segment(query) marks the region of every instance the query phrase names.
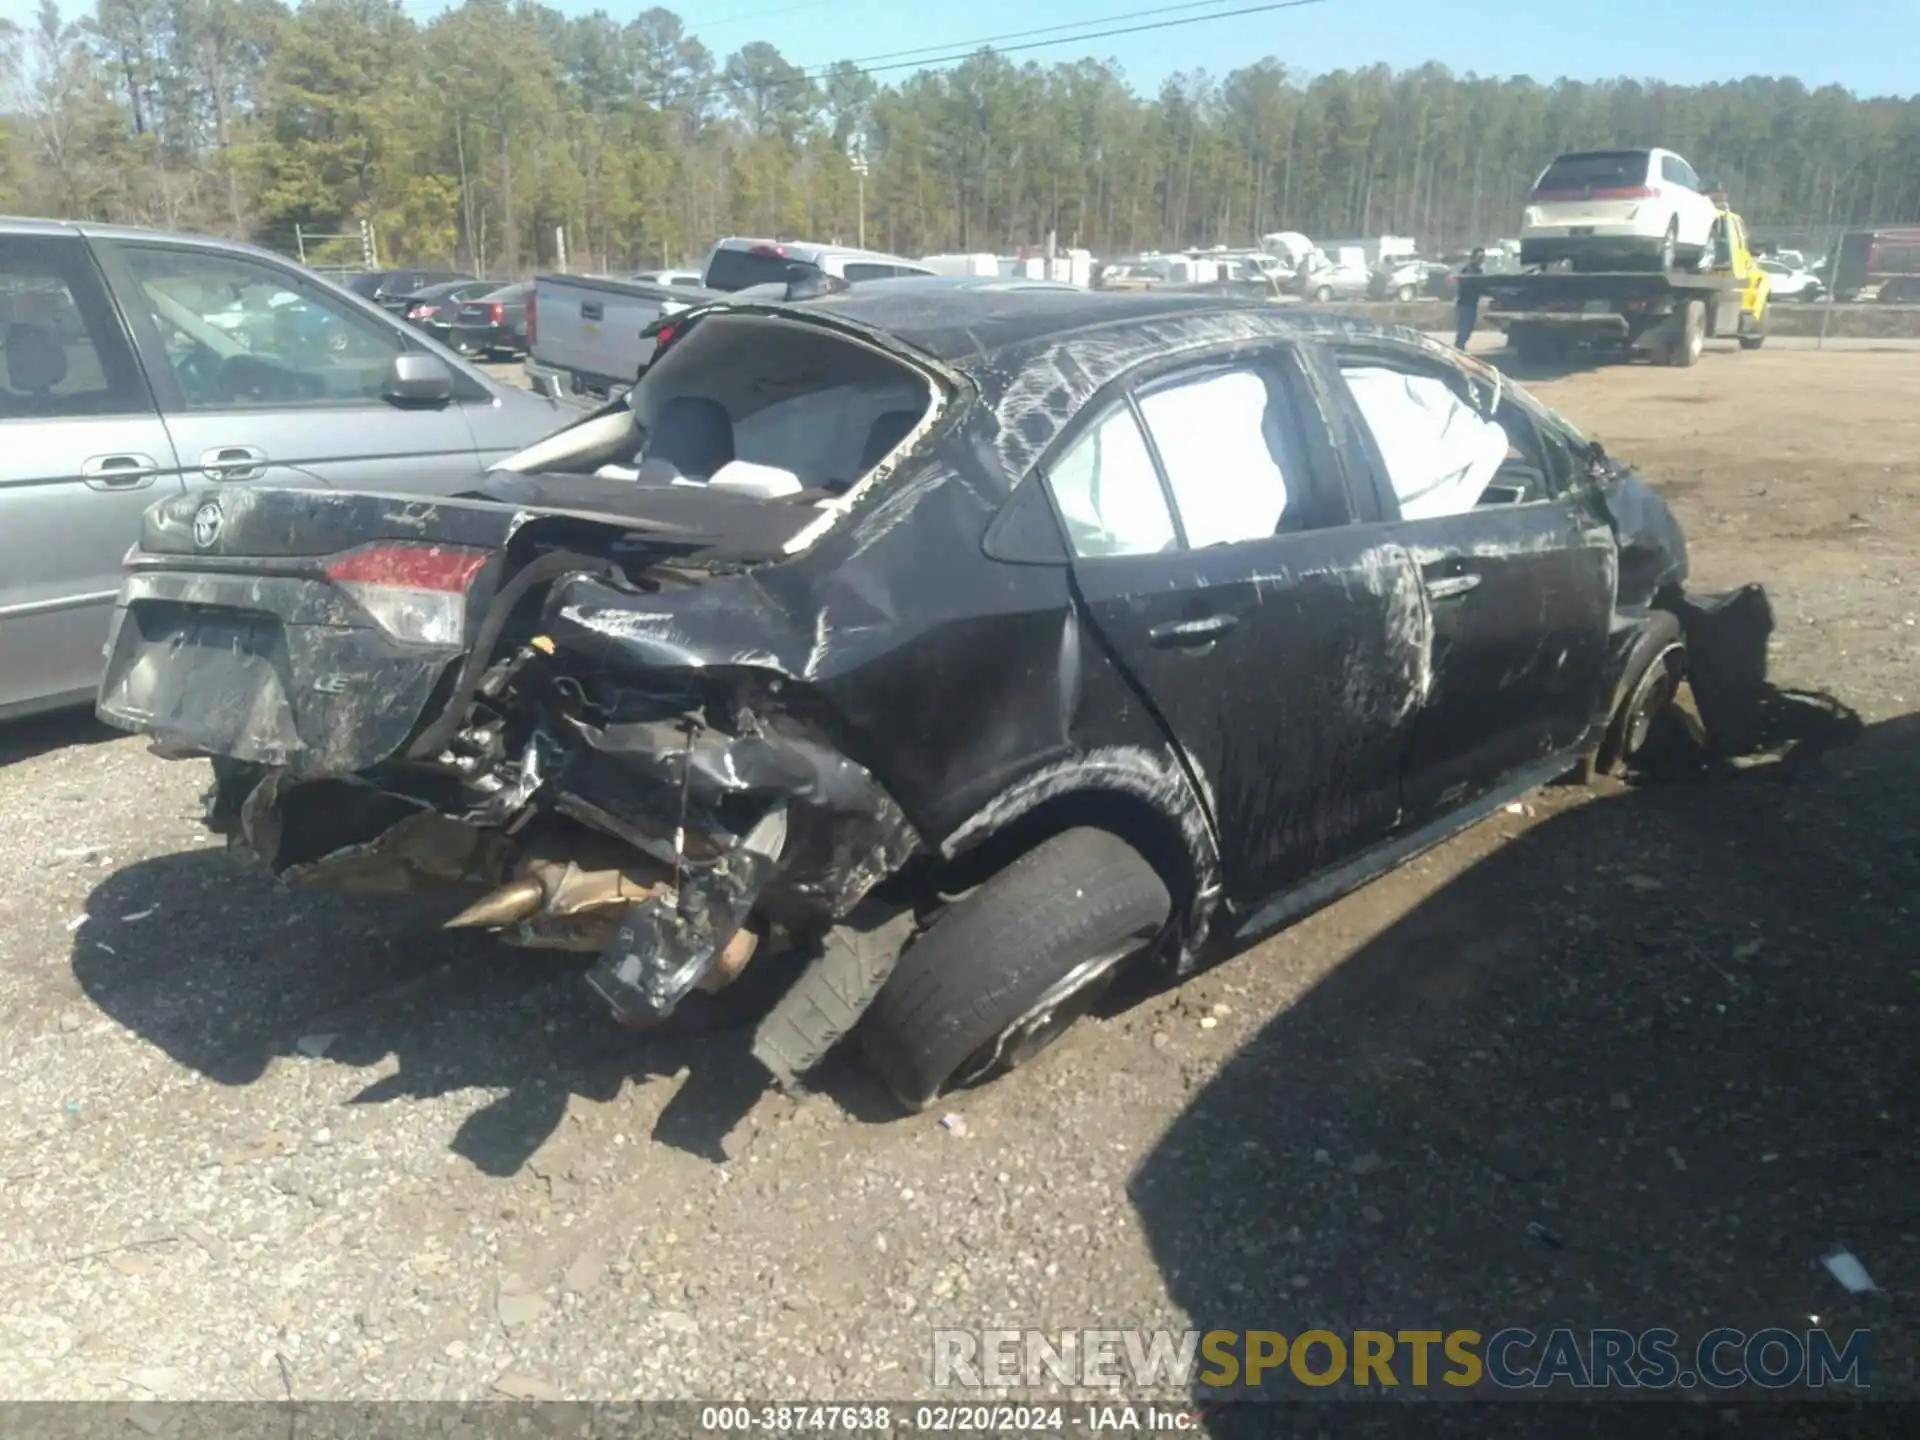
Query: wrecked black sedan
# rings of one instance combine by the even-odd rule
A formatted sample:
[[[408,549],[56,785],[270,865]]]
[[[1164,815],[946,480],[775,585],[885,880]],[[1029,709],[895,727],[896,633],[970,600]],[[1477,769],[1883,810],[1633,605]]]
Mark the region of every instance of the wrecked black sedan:
[[[647,1025],[753,969],[772,981],[754,1052],[788,1085],[849,1036],[907,1107],[1014,1066],[1052,1040],[1129,962],[1159,963],[1176,976],[1335,897],[1548,779],[1631,754],[1686,668],[1685,543],[1651,489],[1498,373],[1411,333],[1213,298],[870,287],[799,304],[743,304],[696,312],[628,397],[506,462],[474,495],[451,499],[219,486],[154,507],[128,560],[98,712],[172,756],[213,757],[211,818],[291,883],[385,893],[454,886],[447,924],[488,928],[508,943],[593,954],[587,981],[625,1022]]]

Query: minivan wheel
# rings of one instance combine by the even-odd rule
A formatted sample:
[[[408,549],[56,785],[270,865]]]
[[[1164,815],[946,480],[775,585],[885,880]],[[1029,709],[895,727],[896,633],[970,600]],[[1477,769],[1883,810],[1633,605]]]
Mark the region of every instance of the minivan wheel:
[[[1669,225],[1661,243],[1656,262],[1661,273],[1671,272],[1676,266],[1678,249],[1678,221],[1676,217]]]
[[[900,1103],[910,1111],[921,1111],[947,1089],[994,1079],[1039,1054],[1094,1005],[1123,966],[1160,935],[1171,909],[1170,893],[1158,873],[1132,846],[1104,829],[1076,828],[1043,842],[963,896],[908,948],[860,1024],[859,1039],[867,1061]]]

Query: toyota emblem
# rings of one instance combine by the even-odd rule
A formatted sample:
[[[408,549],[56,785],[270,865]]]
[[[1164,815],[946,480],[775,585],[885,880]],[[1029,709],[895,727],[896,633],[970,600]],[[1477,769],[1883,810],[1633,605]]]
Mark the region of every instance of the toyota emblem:
[[[192,524],[192,537],[197,548],[210,549],[219,539],[223,522],[223,515],[219,502],[209,502],[200,506],[194,513]]]

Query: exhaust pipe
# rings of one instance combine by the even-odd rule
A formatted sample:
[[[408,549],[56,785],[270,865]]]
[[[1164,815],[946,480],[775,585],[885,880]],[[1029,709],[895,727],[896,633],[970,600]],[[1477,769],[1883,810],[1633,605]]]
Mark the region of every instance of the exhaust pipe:
[[[669,888],[665,869],[651,862],[625,868],[583,869],[576,861],[545,860],[533,862],[522,875],[498,887],[444,923],[444,928],[514,928],[535,920],[565,920],[624,907],[647,899]],[[517,936],[511,932],[502,937],[512,944]]]
[[[502,886],[468,907],[446,922],[443,928],[496,927],[513,924],[534,915],[546,901],[545,890],[539,879],[528,876]]]

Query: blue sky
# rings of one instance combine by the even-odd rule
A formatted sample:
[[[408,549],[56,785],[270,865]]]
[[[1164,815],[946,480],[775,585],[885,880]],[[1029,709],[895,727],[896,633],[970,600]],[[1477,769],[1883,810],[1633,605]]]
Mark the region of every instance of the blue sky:
[[[1383,62],[1402,69],[1434,59],[1462,72],[1594,78],[1626,75],[1697,83],[1758,73],[1796,75],[1811,84],[1838,83],[1865,93],[1910,94],[1920,90],[1920,5],[1911,0],[1525,0],[1324,0],[1318,4],[1102,40],[1070,42],[1020,53],[1043,64],[1089,54],[1117,59],[1137,86],[1152,87],[1171,70],[1201,67],[1220,73],[1269,54],[1309,72]],[[721,55],[756,37],[772,41],[795,63],[811,66],[909,49],[1151,9],[1157,0],[1066,0],[1057,6],[1036,6],[1028,0],[975,0],[969,4],[935,5],[887,0],[692,0],[677,9],[692,30]],[[558,0],[568,14],[603,8],[620,19],[638,11],[581,0]],[[414,13],[428,15],[442,7],[432,0],[415,0]],[[1225,10],[1260,0],[1221,0]]]
[[[1837,83],[1866,94],[1911,94],[1920,89],[1920,0],[1516,0],[1325,0],[1319,4],[1101,40],[1072,41],[1020,54],[1045,63],[1091,54],[1119,61],[1137,87],[1151,89],[1170,71],[1203,68],[1219,73],[1270,54],[1309,73],[1382,61],[1402,69],[1434,59],[1458,71],[1592,79],[1624,75],[1697,83],[1758,73],[1797,76],[1811,85]],[[755,38],[771,40],[795,63],[809,66],[932,45],[960,46],[986,36],[1061,24],[1148,10],[1157,0],[1070,0],[1043,8],[1024,0],[982,0],[952,5],[873,0],[690,0],[677,8],[694,32],[721,56]],[[644,5],[556,0],[567,14],[603,9],[627,19]],[[35,0],[0,0],[0,13],[25,22]],[[408,10],[424,19],[445,7],[441,0],[409,0]],[[1227,10],[1260,0],[1220,0]]]

